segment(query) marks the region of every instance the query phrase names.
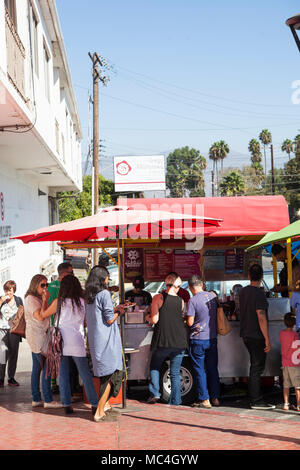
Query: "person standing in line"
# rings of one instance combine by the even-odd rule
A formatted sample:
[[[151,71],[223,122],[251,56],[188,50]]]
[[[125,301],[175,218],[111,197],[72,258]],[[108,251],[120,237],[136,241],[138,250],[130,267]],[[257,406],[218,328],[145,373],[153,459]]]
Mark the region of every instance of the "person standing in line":
[[[0,343],[0,347],[2,347],[4,355],[3,363],[0,364],[0,387],[4,387],[4,382],[6,369],[6,365],[8,362],[8,386],[19,386],[19,383],[14,379],[17,365],[18,354],[21,337],[15,334],[11,334],[10,329],[10,325],[18,310],[19,306],[23,306],[23,302],[21,298],[15,295],[16,289],[16,284],[13,280],[9,280],[3,285],[4,295],[0,299]]]
[[[215,295],[210,292],[203,291],[204,284],[200,276],[194,275],[188,280],[189,288],[193,295],[189,302],[186,315],[187,319],[187,324],[190,328],[190,355],[192,362],[197,394],[197,401],[191,406],[209,409],[212,405],[219,406],[220,390],[218,367],[217,330],[217,300]]]
[[[62,279],[68,275],[73,275],[73,268],[70,262],[63,262],[58,265],[57,269],[58,275],[58,279],[53,281],[48,284],[48,290],[50,294],[49,299],[49,305],[56,299],[57,299]],[[79,387],[78,372],[75,364],[71,356],[69,359],[70,364],[69,365],[70,374],[71,388],[72,395],[75,394]],[[59,394],[59,388],[57,385],[56,378],[51,378],[51,388],[53,394]],[[50,318],[50,322],[51,326],[54,326],[54,314]]]
[[[92,360],[94,375],[96,377],[100,377],[100,387],[98,407],[94,416],[94,420],[98,422],[102,421],[106,415],[104,409],[108,401],[111,396],[116,397],[120,391],[124,374],[123,367],[123,359],[121,339],[117,321],[119,315],[124,314],[124,305],[119,305],[114,308],[110,292],[108,291],[109,273],[107,269],[103,266],[94,266],[91,271],[86,282],[86,318],[87,322],[89,347]]]
[[[159,383],[160,370],[163,363],[168,357],[170,360],[170,368],[171,390],[168,404],[178,406],[181,404],[180,376],[180,369],[183,358],[188,348],[187,334],[183,318],[184,302],[177,294],[182,283],[181,278],[173,273],[171,273],[165,278],[166,291],[153,297],[151,313],[146,316],[146,320],[155,325],[151,345],[152,354],[150,366],[150,380],[149,389],[150,395],[148,399],[148,403],[153,404],[159,401],[161,395]]]
[[[44,292],[42,307],[40,311],[40,321],[43,321],[56,313],[58,308],[58,302],[61,301],[61,308],[58,327],[61,333],[63,341],[63,348],[60,366],[59,379],[61,400],[66,414],[70,414],[74,412],[71,406],[71,392],[69,366],[69,359],[71,356],[75,363],[85,388],[88,399],[92,406],[92,412],[95,413],[98,405],[98,400],[91,373],[89,368],[84,339],[85,335],[84,327],[85,319],[85,309],[84,294],[79,281],[74,275],[66,275],[61,281],[58,297],[48,307],[48,301],[49,293]],[[55,323],[58,321],[55,317]]]
[[[253,264],[249,270],[249,275],[250,285],[242,288],[239,295],[240,303],[240,334],[249,353],[250,359],[250,372],[248,382],[248,390],[250,401],[250,408],[263,410],[274,409],[274,405],[269,404],[264,401],[260,383],[262,374],[265,368],[266,356],[271,348],[268,330],[268,319],[267,314],[268,304],[266,296],[264,292],[260,287],[263,277],[263,268],[258,264]]]
[[[44,275],[38,274],[32,277],[28,291],[25,294],[24,306],[26,326],[26,339],[31,349],[33,361],[31,379],[32,403],[32,408],[37,407],[44,406],[44,408],[59,408],[62,406],[60,403],[53,401],[51,387],[51,381],[50,376],[46,378],[46,361],[42,370],[41,363],[41,349],[46,336],[46,332],[49,326],[49,319],[45,319],[41,323],[40,318],[40,311],[42,304],[42,298],[48,291],[48,284],[47,279]],[[40,382],[41,372],[42,374],[42,391],[44,399],[44,403],[43,403],[40,390]]]
[[[283,378],[283,393],[284,403],[283,408],[286,412],[290,409],[289,398],[290,387],[295,387],[297,406],[296,410],[300,413],[300,361],[297,353],[299,350],[299,344],[298,335],[293,329],[296,323],[295,315],[291,312],[284,315],[284,321],[286,329],[280,331],[279,336],[281,347]]]
[[[297,331],[299,335],[299,340],[300,338],[300,267],[299,265],[294,268],[293,273],[293,290],[292,295],[290,301],[291,308],[294,313],[295,313],[296,317],[296,331]]]

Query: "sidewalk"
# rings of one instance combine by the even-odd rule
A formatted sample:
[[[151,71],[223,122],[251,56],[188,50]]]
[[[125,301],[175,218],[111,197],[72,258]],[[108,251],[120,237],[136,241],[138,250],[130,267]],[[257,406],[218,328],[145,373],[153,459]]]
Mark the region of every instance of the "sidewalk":
[[[20,387],[5,387],[0,390],[0,450],[176,450],[300,450],[300,415],[295,412],[285,412],[278,410],[259,412],[231,404],[210,410],[195,409],[190,407],[175,407],[162,404],[151,405],[135,400],[127,400],[127,407],[124,411],[120,406],[115,407],[105,422],[96,423],[92,420],[90,407],[82,402],[73,404],[76,413],[72,416],[65,416],[63,410],[46,410],[39,408],[31,409],[30,372],[17,372],[16,378],[20,383]]]

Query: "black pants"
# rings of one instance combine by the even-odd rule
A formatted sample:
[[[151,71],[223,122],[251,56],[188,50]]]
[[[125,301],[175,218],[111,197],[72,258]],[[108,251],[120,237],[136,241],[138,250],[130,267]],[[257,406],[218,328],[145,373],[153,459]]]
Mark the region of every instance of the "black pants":
[[[260,381],[262,373],[264,372],[266,359],[266,353],[264,352],[265,346],[265,340],[256,339],[250,338],[243,338],[245,346],[247,347],[250,357],[250,370],[248,386],[248,392],[252,405],[263,398],[261,390],[261,385]]]
[[[17,364],[18,355],[20,340],[20,336],[15,334],[10,334],[10,330],[6,330],[6,335],[1,339],[8,349],[6,352],[6,362],[8,362],[8,379],[14,378],[16,370]],[[0,381],[4,381],[6,368],[6,363],[4,364],[0,364]]]

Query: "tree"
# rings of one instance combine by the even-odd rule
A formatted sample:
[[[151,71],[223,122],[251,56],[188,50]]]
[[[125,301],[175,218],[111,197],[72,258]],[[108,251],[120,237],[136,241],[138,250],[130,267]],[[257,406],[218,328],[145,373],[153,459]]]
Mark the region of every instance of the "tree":
[[[290,161],[290,155],[293,151],[294,153],[294,143],[289,139],[285,139],[283,143],[282,144],[281,148],[282,152],[286,152],[288,155]]]
[[[259,179],[260,183],[260,185],[264,177],[264,173],[262,165],[261,166],[262,157],[260,149],[260,143],[256,140],[258,139],[253,139],[249,142],[248,149],[252,156],[251,155],[252,167],[254,168],[256,176]]]
[[[205,196],[204,185],[203,171],[207,166],[206,160],[197,149],[187,147],[176,149],[168,155],[167,162],[167,166],[166,183],[167,187],[170,191],[170,197],[185,197],[186,195],[201,196]]]
[[[221,171],[223,174],[223,161],[227,156],[230,151],[228,144],[223,140],[221,140],[218,142],[219,150],[219,158],[221,161]]]
[[[270,144],[272,141],[272,136],[270,132],[266,129],[263,129],[259,135],[259,138],[262,143],[264,147],[264,152],[265,170],[265,176],[266,174],[266,146]]]
[[[234,196],[241,195],[245,193],[245,182],[243,177],[239,171],[233,171],[228,174],[228,175],[224,177],[220,185],[221,195],[222,196]]]

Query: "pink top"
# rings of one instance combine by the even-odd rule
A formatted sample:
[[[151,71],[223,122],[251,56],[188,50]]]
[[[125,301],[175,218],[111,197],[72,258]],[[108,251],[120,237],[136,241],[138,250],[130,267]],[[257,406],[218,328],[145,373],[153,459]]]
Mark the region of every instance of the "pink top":
[[[300,347],[300,343],[298,334],[295,331],[281,330],[279,334],[280,343],[281,343],[282,366],[287,367],[300,367],[300,355],[299,351]]]

